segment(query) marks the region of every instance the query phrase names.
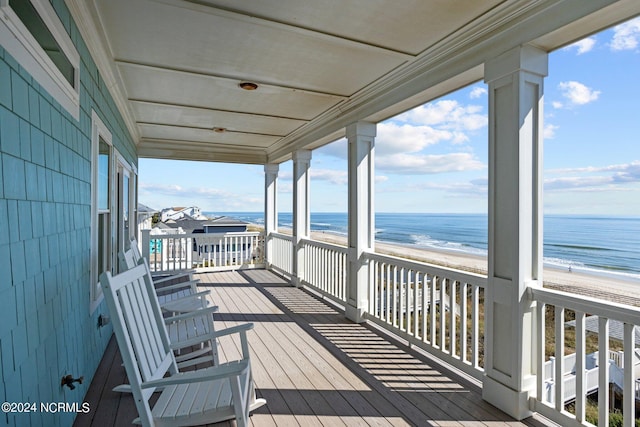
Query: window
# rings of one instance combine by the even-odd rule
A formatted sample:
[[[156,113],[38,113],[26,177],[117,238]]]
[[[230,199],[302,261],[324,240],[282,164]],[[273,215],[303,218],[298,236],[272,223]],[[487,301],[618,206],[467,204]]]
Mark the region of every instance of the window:
[[[92,197],[91,210],[92,214],[91,233],[91,311],[95,310],[102,299],[102,291],[99,284],[99,276],[102,272],[109,271],[113,272],[114,259],[113,252],[113,221],[112,217],[113,205],[113,148],[111,144],[112,136],[107,128],[94,111],[92,117]]]
[[[116,235],[117,247],[114,252],[124,251],[130,249],[131,239],[135,234],[135,209],[131,208],[135,205],[135,193],[136,195],[135,182],[136,172],[135,168],[128,164],[122,156],[117,156],[117,219],[116,224],[117,228]]]
[[[98,219],[97,217],[98,225],[97,239],[98,245],[97,249],[98,259],[98,275],[105,271],[112,271],[111,230],[111,209],[110,196],[111,190],[110,186],[111,168],[111,146],[105,142],[103,138],[99,136],[97,190],[98,192]]]
[[[34,78],[47,91],[75,118],[79,119],[79,54],[52,6],[48,0],[0,0],[0,11],[3,19],[0,19],[0,43]]]

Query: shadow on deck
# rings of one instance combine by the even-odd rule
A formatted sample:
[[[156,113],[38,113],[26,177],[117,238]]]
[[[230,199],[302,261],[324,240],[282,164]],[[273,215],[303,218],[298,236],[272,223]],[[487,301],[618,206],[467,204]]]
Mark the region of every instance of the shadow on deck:
[[[292,287],[287,281],[266,270],[199,274],[201,286],[212,290],[212,301],[221,308],[215,318],[219,328],[245,322],[254,322],[255,328],[249,335],[257,394],[267,399],[267,405],[254,412],[251,421],[253,426],[311,426],[315,425],[368,426],[412,425],[419,426],[522,425],[537,426],[550,425],[545,419],[533,418],[518,422],[482,400],[480,386],[462,375],[442,367],[403,344],[383,335],[367,324],[354,324],[322,300],[303,290]],[[128,425],[137,415],[131,395],[112,392],[111,388],[123,382],[126,377],[116,343],[112,339],[85,399],[91,406],[91,413],[78,415],[74,426],[113,426]],[[236,343],[222,341],[221,346],[221,359],[236,357],[240,353]],[[216,426],[232,425],[236,423],[221,423]]]

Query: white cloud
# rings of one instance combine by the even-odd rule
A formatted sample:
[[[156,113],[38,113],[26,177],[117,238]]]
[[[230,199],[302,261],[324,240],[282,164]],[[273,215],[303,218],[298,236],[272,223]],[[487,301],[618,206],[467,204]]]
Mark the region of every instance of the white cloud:
[[[379,157],[399,153],[414,153],[422,150],[429,146],[445,141],[455,142],[463,138],[459,133],[446,130],[439,130],[427,125],[418,126],[409,124],[398,124],[394,122],[384,122],[379,124],[377,128],[376,145],[376,153]]]
[[[486,199],[488,191],[488,178],[480,178],[464,182],[437,182],[431,181],[417,182],[409,185],[380,187],[375,190],[381,193],[408,193],[415,194],[424,191],[433,191],[445,193],[452,197],[458,198],[462,197],[466,199]]]
[[[553,139],[555,136],[555,131],[560,127],[549,123],[545,123],[543,131],[543,137],[546,139]]]
[[[481,97],[486,94],[487,94],[487,89],[484,87],[474,87],[470,93],[469,97],[472,99],[476,99]]]
[[[565,49],[576,49],[578,55],[586,53],[592,50],[596,43],[595,37],[588,37],[572,44],[566,47]]]
[[[246,209],[247,206],[258,205],[262,204],[262,199],[245,194],[239,194],[210,187],[183,187],[179,185],[172,185],[150,184],[140,182],[139,186],[140,198],[145,201],[150,200],[149,204],[158,207],[174,206],[180,204],[178,200],[185,200],[189,206],[197,202],[203,210],[233,210],[239,208]]]
[[[594,190],[601,191],[622,190],[625,184],[640,183],[640,161],[636,160],[626,164],[612,165],[597,167],[571,168],[549,170],[545,172],[549,175],[553,175],[557,174],[574,176],[565,176],[556,178],[552,178],[545,180],[545,189],[550,190],[567,190],[565,189],[592,191]]]
[[[486,166],[476,159],[469,153],[456,153],[439,155],[396,153],[377,159],[376,163],[376,167],[382,170],[397,174],[412,175],[419,175],[476,170],[484,169]]]
[[[547,179],[544,182],[544,186],[545,190],[564,190],[573,189],[571,190],[599,187],[606,185],[610,185],[612,181],[610,177],[602,176],[596,176],[594,177],[566,177]]]
[[[311,180],[326,181],[338,185],[346,185],[348,182],[348,172],[346,168],[343,170],[314,168],[312,164],[309,170]],[[279,179],[279,189],[285,188],[281,184],[292,188],[293,173],[289,171],[284,171],[279,173],[278,177]]]
[[[613,32],[614,32],[610,46],[613,51],[627,50],[633,50],[637,48],[640,41],[640,18],[637,18],[614,27]]]
[[[592,89],[581,83],[574,81],[568,81],[564,82],[561,82],[558,86],[564,98],[568,100],[570,105],[584,105],[597,100],[601,92]]]
[[[456,100],[441,100],[436,102],[426,104],[413,109],[396,117],[393,121],[429,126],[435,126],[441,129],[454,130],[464,132],[478,130],[486,126],[488,120],[487,115],[482,113],[484,106],[476,105],[460,105]]]
[[[624,172],[631,171],[637,173],[640,178],[640,160],[636,160],[626,164],[622,164],[603,166],[596,167],[590,166],[579,168],[566,168],[552,169],[546,172],[556,174],[581,173],[585,173],[614,172]]]
[[[347,185],[348,181],[348,174],[346,170],[341,170],[319,169],[310,168],[310,176],[312,180],[316,180],[325,181],[338,185]]]
[[[383,171],[399,174],[429,174],[484,169],[484,165],[469,153],[429,154],[425,152],[428,148],[441,143],[456,144],[466,143],[470,140],[469,133],[486,127],[488,123],[487,115],[483,111],[484,107],[477,105],[463,105],[453,100],[441,100],[436,102],[426,104],[377,125],[377,135],[375,141],[375,155],[376,167]],[[346,140],[342,139],[318,150],[322,154],[343,158],[347,157]],[[346,176],[338,176],[317,170],[317,178],[339,183],[346,182]],[[487,92],[484,88],[478,87],[476,92]]]
[[[186,188],[179,185],[170,185],[150,184],[142,183],[141,181],[139,187],[142,192],[147,192],[153,194],[178,197],[189,197],[195,195],[201,198],[207,198],[228,197],[232,195],[230,192],[210,187],[205,188],[203,187],[194,187]]]

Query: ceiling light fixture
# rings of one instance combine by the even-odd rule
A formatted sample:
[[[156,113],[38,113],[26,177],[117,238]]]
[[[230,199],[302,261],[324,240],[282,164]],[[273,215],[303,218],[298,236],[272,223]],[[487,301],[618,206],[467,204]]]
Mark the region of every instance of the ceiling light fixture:
[[[259,86],[255,83],[249,82],[243,82],[239,84],[239,87],[245,90],[250,91],[256,90],[258,87]]]

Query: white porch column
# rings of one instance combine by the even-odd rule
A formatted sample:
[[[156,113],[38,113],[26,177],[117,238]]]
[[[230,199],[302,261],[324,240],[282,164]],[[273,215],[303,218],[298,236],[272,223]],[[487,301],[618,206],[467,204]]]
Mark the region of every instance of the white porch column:
[[[363,322],[368,305],[369,268],[363,257],[364,250],[373,250],[374,246],[374,142],[376,134],[376,124],[366,122],[358,122],[347,126],[346,131],[348,142],[348,201],[349,205],[348,222],[349,265],[348,272],[346,317],[355,322]]]
[[[293,243],[294,247],[292,271],[292,283],[296,286],[301,286],[301,282],[304,277],[304,251],[301,244],[301,240],[310,237],[310,210],[309,187],[310,182],[309,173],[311,154],[311,150],[300,150],[293,153]]]
[[[547,53],[531,46],[521,46],[487,62],[485,66],[485,80],[489,86],[489,165],[488,286],[485,298],[485,375],[483,381],[483,398],[518,420],[531,415],[527,398],[535,392],[535,308],[526,291],[529,286],[542,286],[542,132],[543,80],[547,73]]]
[[[265,231],[265,251],[264,258],[267,268],[270,268],[273,252],[273,246],[270,236],[272,232],[277,232],[278,217],[277,208],[277,180],[279,168],[279,164],[265,164],[264,168],[265,174],[265,195],[264,199],[265,203],[264,211]]]

